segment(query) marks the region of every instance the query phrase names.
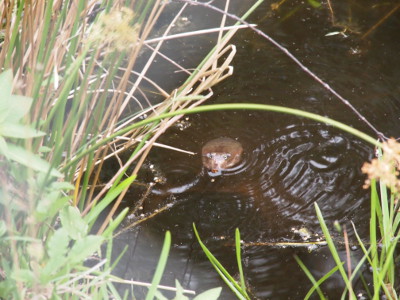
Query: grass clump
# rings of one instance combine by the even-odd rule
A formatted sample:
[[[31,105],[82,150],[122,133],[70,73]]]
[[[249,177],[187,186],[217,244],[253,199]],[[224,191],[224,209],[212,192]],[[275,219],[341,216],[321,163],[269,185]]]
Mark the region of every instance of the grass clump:
[[[164,131],[181,117],[181,113],[156,119],[155,116],[197,106],[213,95],[211,87],[232,74],[231,62],[235,53],[235,47],[227,43],[239,27],[232,26],[225,31],[225,19],[221,21],[214,49],[192,73],[173,61],[175,66],[188,73],[188,81],[173,91],[165,91],[148,77],[148,71],[186,5],[178,12],[170,25],[150,43],[149,36],[154,33],[153,28],[168,2],[159,0],[126,2],[121,0],[98,1],[70,0],[30,1],[1,1],[0,8],[2,12],[0,51],[0,215],[0,298],[9,299],[41,298],[46,299],[74,298],[78,299],[121,298],[112,283],[119,280],[111,275],[112,234],[127,213],[128,209],[117,210],[125,194],[133,182],[154,142]],[[105,160],[129,148],[133,150],[132,155],[108,181],[102,183],[100,175]],[[112,208],[104,219],[99,220],[99,215],[112,204]],[[156,100],[147,96],[149,89],[158,95]],[[145,123],[138,123],[144,119],[152,120]]]
[[[364,164],[362,171],[368,175],[364,188],[371,188],[371,208],[369,242],[363,241],[358,235],[354,223],[353,227],[360,247],[364,255],[355,266],[351,265],[349,245],[345,235],[347,263],[347,271],[338,253],[338,249],[331,237],[329,231],[319,207],[315,204],[317,215],[330,250],[337,266],[329,275],[316,282],[312,275],[309,276],[314,285],[308,294],[307,299],[315,289],[319,291],[319,286],[338,269],[347,287],[342,296],[343,300],[348,293],[349,299],[357,299],[354,291],[353,282],[357,277],[364,277],[360,269],[367,264],[372,276],[372,285],[364,284],[365,296],[369,299],[382,299],[382,297],[393,300],[399,299],[396,289],[398,285],[397,272],[397,256],[396,251],[400,236],[400,221],[398,197],[400,192],[398,179],[400,151],[399,143],[392,139],[382,143],[378,152],[378,157]],[[300,266],[309,274],[307,268],[299,261]],[[321,293],[320,298],[325,299]]]

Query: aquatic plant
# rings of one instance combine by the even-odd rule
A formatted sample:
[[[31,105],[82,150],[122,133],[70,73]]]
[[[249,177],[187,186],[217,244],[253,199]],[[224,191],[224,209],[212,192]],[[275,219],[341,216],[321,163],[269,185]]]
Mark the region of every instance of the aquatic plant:
[[[203,251],[217,272],[221,277],[227,286],[228,286],[238,299],[247,300],[251,299],[247,291],[247,287],[245,283],[245,277],[243,271],[241,255],[241,241],[239,228],[235,230],[235,248],[238,268],[239,276],[239,283],[234,278],[222,265],[218,260],[210,251],[202,241],[194,223],[193,225],[193,229],[196,237]]]
[[[259,109],[296,114],[343,128],[376,145],[382,144],[352,128],[319,116],[286,108],[251,104],[195,107],[212,96],[211,87],[232,74],[231,60],[235,54],[235,47],[227,43],[237,29],[252,25],[244,23],[229,27],[225,36],[221,33],[226,29],[224,18],[219,27],[212,30],[220,33],[215,48],[188,77],[184,85],[169,93],[145,76],[164,41],[171,38],[168,34],[181,11],[159,38],[150,38],[154,25],[167,4],[160,0],[132,2],[130,8],[123,8],[126,1],[76,1],[52,0],[48,1],[4,1],[0,3],[3,18],[0,26],[1,36],[0,66],[4,72],[0,79],[0,89],[2,96],[0,104],[0,203],[2,219],[0,223],[0,297],[19,299],[36,297],[51,298],[120,298],[112,283],[123,281],[110,275],[113,233],[127,213],[127,208],[116,215],[117,209],[156,139],[184,114],[221,109]],[[106,158],[115,157],[127,148],[134,148],[133,153],[114,176],[104,184],[99,178]],[[151,92],[159,96],[160,102],[146,105],[147,98],[143,96],[143,80],[151,85]],[[100,214],[111,203],[113,207],[94,235],[94,225]],[[160,266],[151,286],[149,295],[161,298],[156,291],[162,271]],[[138,72],[135,68],[138,57],[147,56],[145,67]],[[389,245],[383,258],[391,257],[395,249]],[[244,19],[261,2],[258,1],[240,20]],[[386,273],[381,273],[375,280],[380,285]],[[164,264],[167,250],[163,252],[160,264]],[[383,270],[394,270],[383,263]],[[127,113],[135,105],[141,108]],[[391,217],[397,222],[394,210]],[[383,217],[379,223],[388,223]],[[178,65],[183,72],[189,71]]]
[[[160,0],[134,1],[125,7],[125,1],[52,0],[48,1],[2,1],[0,5],[2,11],[0,57],[1,74],[0,125],[0,250],[0,297],[7,299],[41,298],[121,298],[112,283],[121,281],[111,275],[112,264],[111,259],[113,232],[125,217],[129,209],[116,211],[157,137],[182,116],[152,121],[125,131],[128,125],[167,112],[172,112],[182,108],[196,106],[212,96],[211,87],[232,74],[231,61],[235,53],[235,47],[227,44],[229,40],[242,25],[226,27],[223,17],[219,27],[209,30],[218,34],[215,47],[192,73],[173,61],[174,66],[189,74],[186,82],[176,90],[167,92],[146,76],[148,71],[165,40],[176,38],[169,36],[172,27],[187,5],[182,8],[163,32],[156,34],[153,28],[168,3]],[[108,182],[101,182],[100,175],[105,161],[128,148],[134,149],[131,156]],[[104,220],[99,220],[99,215],[112,203],[113,207]],[[138,57],[145,60],[144,68],[136,70]],[[150,89],[155,96],[150,101],[142,89]],[[185,36],[200,34],[188,32]]]

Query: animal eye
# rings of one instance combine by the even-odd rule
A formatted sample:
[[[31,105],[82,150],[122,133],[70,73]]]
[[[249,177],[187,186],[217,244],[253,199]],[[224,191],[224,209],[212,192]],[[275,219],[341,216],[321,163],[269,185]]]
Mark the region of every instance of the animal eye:
[[[206,157],[207,155],[207,158],[212,158],[212,154],[211,153],[207,153]]]
[[[226,161],[230,156],[230,154],[224,154],[223,157]]]

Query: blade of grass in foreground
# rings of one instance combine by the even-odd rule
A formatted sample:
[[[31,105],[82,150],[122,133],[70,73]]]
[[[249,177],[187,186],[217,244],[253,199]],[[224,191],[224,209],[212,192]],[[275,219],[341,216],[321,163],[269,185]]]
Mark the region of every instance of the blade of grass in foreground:
[[[145,299],[147,300],[151,300],[153,299],[156,292],[158,286],[161,280],[167,261],[171,244],[171,235],[169,231],[166,232],[166,233],[164,242],[159,261],[156,268],[151,285]]]
[[[297,255],[293,255],[296,261],[307,276],[310,280],[312,282],[313,286],[304,298],[304,300],[306,300],[310,298],[316,289],[320,299],[326,299],[321,289],[320,290],[320,285],[339,269],[339,268],[340,267],[336,266],[330,270],[330,271],[317,281],[315,279],[311,273],[308,269],[303,263]]]
[[[339,269],[341,275],[346,285],[349,289],[349,293],[351,293],[351,298],[356,299],[354,292],[351,288],[351,282],[350,282],[345,270],[343,266],[343,264],[335,246],[332,238],[324,220],[322,214],[321,210],[319,208],[318,204],[315,202],[314,204],[318,219],[322,230],[331,253],[334,260]]]
[[[195,225],[193,222],[193,226],[196,237],[203,251],[214,267],[225,283],[234,293],[237,297],[238,299],[249,300],[250,300],[249,296],[247,294],[246,290],[243,290],[242,288],[228,272],[216,258],[208,249],[201,240]]]
[[[236,228],[235,233],[235,237],[236,255],[239,272],[240,277],[240,281],[242,289],[246,294],[247,295],[245,282],[242,264],[241,253],[241,245],[240,232],[238,228]]]
[[[91,210],[84,218],[86,222],[91,223],[92,223],[96,220],[98,216],[121,192],[123,190],[131,184],[136,178],[136,176],[130,176],[122,182],[117,186],[109,190],[109,191],[105,197],[93,208]]]

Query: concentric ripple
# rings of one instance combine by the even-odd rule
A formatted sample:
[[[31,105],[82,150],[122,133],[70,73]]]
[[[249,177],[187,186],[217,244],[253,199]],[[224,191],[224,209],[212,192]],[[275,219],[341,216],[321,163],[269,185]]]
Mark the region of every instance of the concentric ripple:
[[[315,214],[313,203],[317,202],[326,217],[339,218],[356,210],[365,199],[366,193],[362,190],[363,178],[360,169],[363,163],[370,158],[372,149],[355,138],[339,132],[330,127],[319,125],[304,125],[302,126],[291,126],[282,130],[277,130],[274,138],[254,150],[254,158],[248,166],[249,176],[253,178],[262,191],[264,206],[267,201],[275,206],[275,214],[297,220],[310,220]]]

